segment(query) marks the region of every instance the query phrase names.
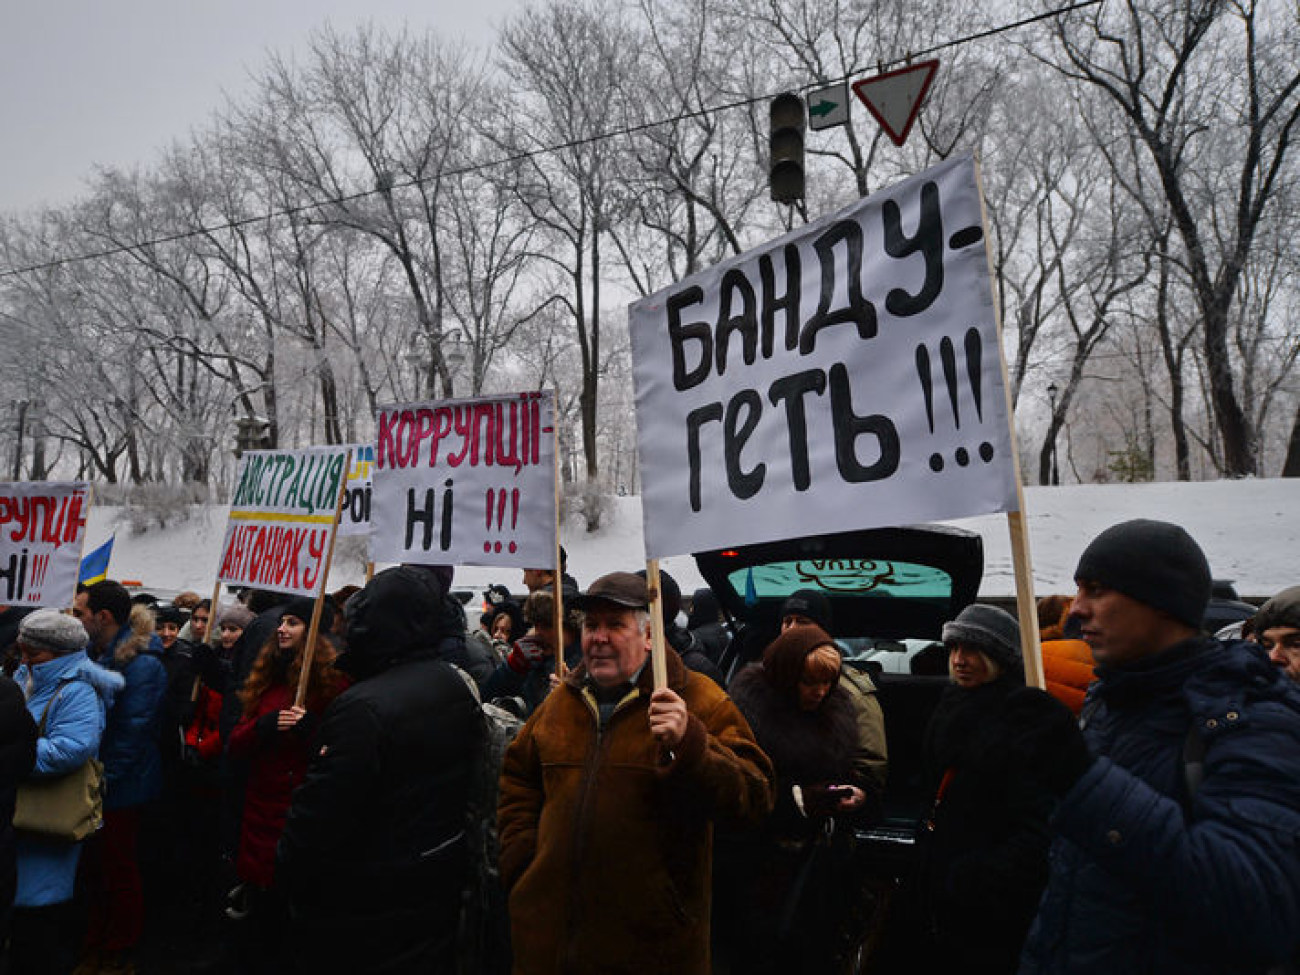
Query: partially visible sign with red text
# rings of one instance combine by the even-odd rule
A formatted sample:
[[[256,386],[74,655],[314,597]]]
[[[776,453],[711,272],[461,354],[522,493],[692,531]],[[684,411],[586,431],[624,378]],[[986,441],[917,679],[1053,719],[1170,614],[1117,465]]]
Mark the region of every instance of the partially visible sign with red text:
[[[556,508],[555,503],[554,402],[550,391],[386,407],[378,411],[371,505],[371,559],[380,562],[548,567],[555,561]]]
[[[90,484],[83,482],[0,482],[0,605],[70,607],[75,596],[90,500]]]
[[[308,596],[318,593],[327,565],[342,485],[347,475],[348,449],[345,445],[294,450],[252,451],[244,453],[237,473],[218,574],[218,581]]]

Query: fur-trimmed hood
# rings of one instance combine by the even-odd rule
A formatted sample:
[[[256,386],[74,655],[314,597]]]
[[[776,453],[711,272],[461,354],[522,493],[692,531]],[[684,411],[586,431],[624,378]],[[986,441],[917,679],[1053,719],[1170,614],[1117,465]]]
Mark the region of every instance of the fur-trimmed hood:
[[[116,670],[121,671],[143,651],[161,657],[161,643],[156,640],[155,619],[150,609],[146,605],[138,604],[132,607],[127,626],[121,628],[110,647],[112,660],[106,660],[102,653],[99,658],[99,662]]]

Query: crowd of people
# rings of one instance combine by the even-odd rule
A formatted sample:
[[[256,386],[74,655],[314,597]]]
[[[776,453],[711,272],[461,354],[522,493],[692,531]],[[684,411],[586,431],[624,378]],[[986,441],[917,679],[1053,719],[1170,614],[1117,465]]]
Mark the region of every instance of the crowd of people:
[[[0,756],[0,973],[22,975],[150,971],[140,949],[152,930],[167,931],[174,949],[151,970],[228,972],[842,972],[873,969],[872,947],[889,938],[913,971],[990,973],[1294,973],[1300,954],[1300,586],[1282,591],[1259,608],[1242,639],[1221,639],[1200,630],[1212,583],[1203,551],[1180,527],[1154,520],[1116,524],[1086,545],[1076,569],[1077,594],[1042,600],[1039,617],[1048,691],[1027,686],[1018,620],[996,606],[971,604],[943,626],[941,646],[914,661],[919,669],[940,657],[947,682],[919,743],[925,809],[906,874],[886,890],[864,868],[860,836],[884,815],[889,771],[886,707],[870,675],[847,661],[826,595],[803,589],[784,600],[777,633],[733,635],[707,589],[686,601],[666,572],[654,594],[644,572],[609,572],[582,590],[566,571],[525,570],[526,597],[494,585],[470,628],[447,566],[396,566],[319,601],[253,590],[220,605],[185,593],[163,605],[108,580],[81,588],[69,609],[0,609]],[[498,951],[466,961],[468,892],[487,877],[499,888]],[[472,823],[486,797],[497,820],[490,842]],[[660,670],[651,656],[656,604],[667,646]],[[505,738],[491,715],[514,715]],[[55,823],[52,805],[78,814]]]

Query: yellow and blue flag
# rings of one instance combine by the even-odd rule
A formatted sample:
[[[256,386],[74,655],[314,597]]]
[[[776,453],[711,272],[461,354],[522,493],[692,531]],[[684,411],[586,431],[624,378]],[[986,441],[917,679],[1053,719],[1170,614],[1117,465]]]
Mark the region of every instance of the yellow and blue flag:
[[[115,535],[106,542],[84,557],[81,561],[78,583],[89,585],[106,579]]]

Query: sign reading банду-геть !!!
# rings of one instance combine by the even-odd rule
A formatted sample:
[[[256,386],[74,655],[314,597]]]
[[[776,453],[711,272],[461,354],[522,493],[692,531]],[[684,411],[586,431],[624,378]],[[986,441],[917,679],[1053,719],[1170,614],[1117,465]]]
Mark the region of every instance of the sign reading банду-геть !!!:
[[[375,561],[527,567],[547,567],[555,563],[556,524],[554,430],[554,396],[547,391],[489,397],[380,407],[376,416],[377,435],[371,499],[370,556]]]
[[[803,535],[1016,510],[1018,495],[974,160],[965,154],[635,303],[629,306],[647,557],[653,558]]]
[[[320,589],[336,524],[340,491],[346,475],[348,449],[345,445],[294,450],[250,451],[243,454],[236,477],[218,575],[218,581],[300,595],[315,596]]]

